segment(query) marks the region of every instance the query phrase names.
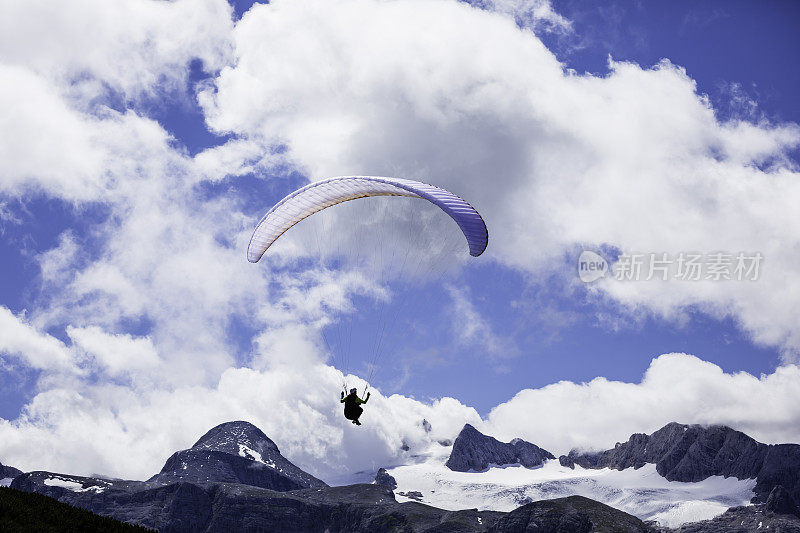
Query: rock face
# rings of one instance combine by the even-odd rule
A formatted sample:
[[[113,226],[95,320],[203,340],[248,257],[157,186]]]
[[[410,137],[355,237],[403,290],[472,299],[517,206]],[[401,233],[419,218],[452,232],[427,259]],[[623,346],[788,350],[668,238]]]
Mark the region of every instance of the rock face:
[[[546,459],[556,459],[551,453],[531,443],[516,438],[509,443],[503,443],[492,437],[483,434],[467,423],[461,431],[453,444],[453,450],[445,465],[452,470],[462,472],[486,470],[490,465],[501,465],[520,464],[528,468],[540,467]]]
[[[790,493],[781,485],[777,485],[770,493],[766,501],[765,510],[780,514],[791,514],[800,516],[800,512]]]
[[[559,458],[560,464],[573,468],[576,464],[585,468],[611,468],[619,470],[630,467],[638,468],[647,463],[654,463],[659,474],[671,481],[696,482],[711,476],[735,477],[739,479],[756,479],[754,502],[765,502],[773,489],[780,484],[787,492],[791,503],[797,508],[800,501],[800,445],[793,444],[768,445],[756,441],[745,434],[725,426],[705,426],[671,423],[650,435],[634,433],[626,443],[618,443],[613,449],[595,453],[580,453],[573,451]]]
[[[0,463],[0,479],[5,479],[10,478],[12,479],[22,474],[22,471],[13,467],[7,466]]]
[[[380,468],[377,473],[375,479],[375,483],[382,486],[386,487],[390,490],[393,490],[397,488],[397,483],[394,477],[387,472],[385,468]]]
[[[218,425],[204,435],[189,449],[177,452],[168,459],[160,473],[152,477],[149,481],[160,485],[178,482],[206,483],[211,482],[240,483],[281,491],[327,486],[325,483],[300,469],[282,456],[277,446],[258,428],[248,422],[236,421]]]
[[[644,533],[655,531],[636,517],[582,496],[569,496],[571,497],[538,501],[521,506],[500,519],[489,531],[493,533],[531,532],[542,533],[578,533],[601,532],[628,533]]]
[[[789,514],[781,514],[768,510],[764,504],[736,507],[728,509],[725,513],[710,520],[686,524],[675,530],[661,529],[665,533],[677,532],[682,533],[762,533],[766,532],[787,533],[800,533],[800,518]]]

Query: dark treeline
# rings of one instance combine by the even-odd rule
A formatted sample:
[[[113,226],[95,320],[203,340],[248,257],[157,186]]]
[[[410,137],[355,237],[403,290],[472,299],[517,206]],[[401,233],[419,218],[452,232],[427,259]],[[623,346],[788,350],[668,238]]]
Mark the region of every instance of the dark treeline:
[[[5,487],[0,487],[0,531],[6,533],[29,532],[97,532],[144,533],[153,531],[146,528],[127,524],[111,518],[98,515],[86,510],[74,507],[43,495],[25,492]]]

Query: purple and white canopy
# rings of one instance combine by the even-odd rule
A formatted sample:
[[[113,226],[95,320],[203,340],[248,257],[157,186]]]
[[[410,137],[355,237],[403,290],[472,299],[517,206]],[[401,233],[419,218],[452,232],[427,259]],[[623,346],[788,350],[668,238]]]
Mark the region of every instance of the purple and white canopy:
[[[355,199],[376,196],[402,196],[424,199],[439,207],[457,223],[467,241],[471,256],[480,256],[488,245],[488,230],[479,213],[468,203],[449,191],[419,181],[386,177],[352,176],[350,177],[336,177],[312,183],[288,195],[271,208],[256,226],[248,247],[247,257],[250,262],[257,263],[269,247],[285,232],[300,221],[317,212],[337,204]]]

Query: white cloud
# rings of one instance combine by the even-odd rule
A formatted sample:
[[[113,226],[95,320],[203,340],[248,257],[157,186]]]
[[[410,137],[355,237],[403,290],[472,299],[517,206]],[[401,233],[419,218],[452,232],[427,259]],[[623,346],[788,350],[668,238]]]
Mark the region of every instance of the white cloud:
[[[179,0],[168,2],[152,0],[120,0],[112,2],[101,0],[81,0],[70,2],[68,9],[60,2],[49,0],[33,0],[26,2],[3,2],[0,6],[0,55],[6,63],[19,65],[62,84],[65,92],[89,100],[104,93],[104,85],[123,93],[125,98],[132,99],[161,90],[170,90],[180,86],[188,73],[187,64],[194,58],[202,60],[207,71],[214,71],[223,65],[229,51],[227,40],[232,25],[230,5],[223,0]]]
[[[172,139],[159,124],[132,111],[91,116],[61,106],[69,121],[50,120],[30,121],[30,115],[17,121],[27,133],[21,134],[11,126],[1,130],[4,137],[22,137],[24,142],[0,165],[7,165],[6,193],[21,196],[30,191],[76,202],[75,214],[80,213],[84,201],[101,202],[107,214],[80,235],[66,227],[56,247],[39,252],[41,292],[30,310],[30,322],[42,330],[70,325],[85,333],[93,327],[122,333],[133,324],[143,324],[158,355],[165,356],[165,373],[150,371],[151,378],[166,375],[190,383],[206,379],[213,383],[233,359],[226,332],[233,316],[246,316],[266,293],[267,272],[245,262],[243,251],[252,221],[238,211],[233,198],[219,197],[204,198],[194,187],[198,174],[191,159],[172,146]],[[37,112],[37,104],[48,98],[61,104],[56,89],[42,82],[32,101],[32,113]],[[20,71],[22,77],[36,78]],[[91,163],[89,169],[76,168]]]
[[[213,387],[198,386],[134,391],[124,386],[99,384],[74,390],[54,387],[37,395],[29,404],[23,416],[14,422],[0,421],[0,454],[5,462],[21,468],[38,468],[82,474],[97,472],[139,480],[155,473],[172,452],[189,446],[212,425],[235,419],[249,420],[265,431],[292,462],[330,481],[347,478],[348,474],[412,461],[411,456],[437,446],[437,441],[454,438],[465,422],[504,440],[520,436],[558,454],[575,447],[608,448],[635,432],[651,432],[669,421],[706,424],[722,422],[767,443],[800,441],[800,411],[795,400],[800,390],[800,369],[791,365],[778,368],[774,373],[758,377],[745,373],[725,373],[717,366],[686,354],[668,354],[655,359],[639,384],[597,378],[587,383],[560,382],[538,389],[525,389],[493,410],[483,422],[475,410],[449,397],[425,402],[398,395],[386,397],[374,390],[358,429],[343,418],[338,398],[342,376],[330,367],[300,359],[296,364],[276,366],[264,372],[245,368],[227,369]],[[349,382],[363,391],[363,381],[351,376]],[[429,421],[432,432],[426,433],[421,420]]]
[[[131,150],[141,149],[140,156],[128,152],[122,160],[135,166],[132,170],[122,169],[113,178],[120,181],[111,208],[112,216],[95,230],[96,243],[91,250],[92,258],[75,264],[71,240],[62,240],[59,247],[42,256],[44,292],[42,306],[35,314],[35,320],[44,325],[71,324],[78,329],[97,326],[110,331],[119,331],[132,321],[146,323],[149,337],[159,355],[165,355],[165,369],[157,370],[180,382],[215,381],[220,373],[232,363],[231,347],[228,343],[227,328],[232,318],[245,316],[262,297],[267,297],[265,270],[253,267],[244,260],[242,239],[246,239],[245,219],[236,213],[226,201],[213,200],[206,202],[193,198],[190,181],[180,174],[187,171],[189,163],[170,151],[162,131],[162,146],[157,149],[134,142]],[[225,241],[216,241],[218,235],[224,236]]]
[[[565,453],[574,447],[588,449],[609,449],[633,433],[651,432],[670,422],[709,424],[725,424],[767,443],[800,442],[800,407],[796,401],[800,388],[800,368],[795,365],[780,366],[773,373],[757,377],[745,372],[726,373],[718,366],[691,355],[675,353],[655,358],[639,383],[627,383],[599,377],[587,383],[560,382],[537,389],[524,389],[489,413],[484,427],[499,438],[523,437],[555,453]]]
[[[0,116],[0,172],[3,176],[0,186],[2,192],[18,195],[30,188],[70,199],[94,199],[105,190],[103,152],[96,147],[94,142],[100,132],[100,121],[75,112],[58,96],[56,88],[45,79],[22,67],[0,65],[0,98],[4,111]]]
[[[159,366],[161,361],[151,340],[147,337],[138,338],[125,334],[110,334],[97,327],[76,328],[69,326],[65,330],[75,346],[93,356],[99,364],[107,369],[110,375],[116,376],[143,369],[153,369]]]
[[[107,107],[142,107],[146,112],[159,105],[168,94],[173,105],[187,106],[182,100],[189,73],[188,64],[195,59],[201,60],[205,71],[216,72],[230,58],[231,6],[224,0],[179,0],[168,2],[152,0],[124,0],[113,2],[86,0],[71,3],[68,9],[61,3],[49,0],[35,0],[23,3],[5,2],[0,5],[0,99],[4,111],[0,116],[0,171],[3,175],[0,192],[19,196],[33,191],[72,201],[107,200],[118,181],[114,167],[125,138],[117,128],[129,128],[136,119],[132,112],[114,112]],[[106,139],[116,135],[116,145]]]
[[[53,388],[36,396],[27,406],[24,416],[13,422],[0,420],[0,454],[4,462],[24,469],[33,468],[82,474],[99,473],[142,480],[155,473],[172,452],[188,447],[214,424],[236,419],[252,421],[275,441],[285,455],[300,466],[329,479],[396,463],[408,455],[400,447],[405,444],[418,451],[438,439],[452,438],[467,420],[477,424],[479,418],[476,411],[449,397],[425,403],[400,396],[384,397],[374,389],[365,410],[362,427],[356,427],[343,418],[338,400],[342,375],[330,367],[318,364],[301,364],[261,373],[247,368],[227,369],[214,387],[183,387],[172,391],[156,390],[134,392],[126,387],[100,384],[79,390]],[[433,427],[428,434],[421,425],[424,417]],[[363,389],[363,382],[351,377],[351,382]]]
[[[211,182],[220,181],[228,177],[268,171],[273,169],[281,163],[285,163],[278,154],[265,153],[263,146],[259,143],[244,139],[232,139],[221,145],[212,147],[202,151],[195,156],[194,161],[199,173],[198,179],[206,180]]]
[[[49,371],[72,370],[75,360],[69,348],[62,342],[56,338],[44,332],[38,330],[26,321],[23,316],[16,316],[6,307],[0,305],[0,354],[13,356],[32,368]]]

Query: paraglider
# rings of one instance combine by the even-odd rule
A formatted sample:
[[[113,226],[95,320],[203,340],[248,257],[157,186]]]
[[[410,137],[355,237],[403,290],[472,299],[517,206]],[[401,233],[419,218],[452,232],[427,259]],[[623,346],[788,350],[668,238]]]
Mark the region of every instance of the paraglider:
[[[469,203],[447,190],[414,180],[386,177],[360,176],[348,176],[331,178],[311,183],[289,194],[272,207],[258,222],[248,245],[247,260],[256,264],[283,234],[308,217],[331,207],[358,199],[376,197],[402,197],[426,200],[454,221],[460,231],[460,245],[455,238],[450,248],[462,248],[465,239],[470,256],[477,257],[485,251],[488,243],[488,230],[480,214]],[[413,228],[412,234],[399,243],[390,238],[397,233],[382,235],[371,240],[380,255],[387,249],[391,251],[391,257],[379,265],[390,265],[395,281],[408,283],[422,272],[429,274],[444,263],[446,247],[431,242],[428,249],[413,249],[420,246],[429,227]],[[362,248],[369,239],[365,238],[363,226],[367,227],[366,233],[376,233],[370,225],[374,222],[368,217],[354,217],[355,223],[338,227],[335,232],[323,233],[322,239],[317,234],[317,247],[320,241],[329,242],[351,241],[357,263],[367,254]],[[372,358],[368,364],[370,381],[377,366],[377,360],[385,349],[384,342],[387,330],[391,330],[398,313],[377,312],[372,314],[379,322],[374,329],[374,345]],[[369,392],[362,401],[353,388],[346,396],[347,386],[345,381],[340,399],[345,405],[345,417],[358,426],[363,408],[359,406],[368,400]],[[418,225],[427,220],[448,218],[421,211],[407,214],[405,221],[390,219],[387,224],[394,232],[405,222]],[[331,353],[342,352],[343,374],[347,375],[347,360],[352,334],[352,325],[349,333],[338,337],[348,339],[340,343],[337,350],[331,349],[324,331],[320,331]],[[407,260],[410,255],[420,256],[418,264],[407,272],[394,272],[412,262]],[[368,277],[381,277],[374,273],[381,269],[371,262]],[[431,233],[444,233],[440,220]],[[362,234],[348,236],[359,224]],[[352,265],[341,261],[335,265],[339,269]],[[319,250],[319,258],[325,269],[325,255]],[[388,280],[373,279],[379,285],[388,284]],[[391,209],[384,209],[387,217],[392,216]],[[422,261],[426,261],[431,264],[419,268]],[[396,249],[404,243],[406,251]],[[406,299],[403,293],[401,307]]]
[[[344,416],[354,424],[357,425],[361,425],[359,418],[363,412],[362,404],[366,404],[370,397],[371,392],[367,392],[366,396],[363,400],[358,397],[356,388],[352,388],[346,397],[344,391],[341,393],[340,402],[345,404],[344,411]]]

